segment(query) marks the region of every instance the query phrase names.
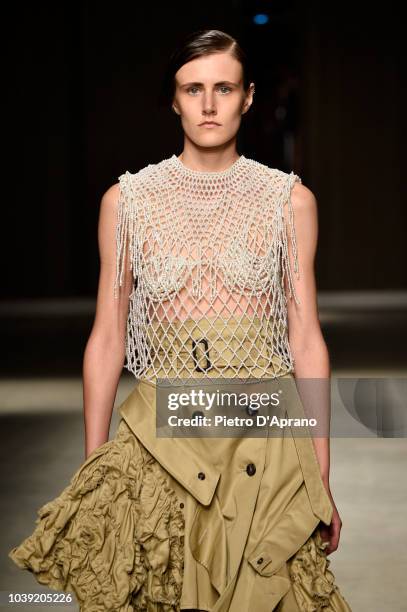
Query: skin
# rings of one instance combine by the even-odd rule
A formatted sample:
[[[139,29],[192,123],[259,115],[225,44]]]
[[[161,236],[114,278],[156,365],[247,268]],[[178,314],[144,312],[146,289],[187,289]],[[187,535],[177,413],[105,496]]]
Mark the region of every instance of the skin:
[[[304,185],[297,182],[291,192],[291,200],[294,211],[294,224],[296,237],[300,278],[294,277],[293,285],[301,304],[297,305],[293,299],[288,299],[287,304],[289,339],[290,348],[295,362],[294,374],[296,378],[312,378],[329,380],[331,374],[330,369],[329,353],[320,327],[317,302],[317,291],[314,267],[318,236],[318,216],[317,201],[312,191]],[[329,437],[318,438],[312,437],[313,442],[320,469],[321,477],[333,507],[333,514],[330,526],[325,526],[322,520],[319,527],[323,541],[329,541],[329,545],[326,549],[327,555],[338,549],[342,522],[331,492],[329,479],[330,469],[330,441]],[[294,264],[290,239],[288,248],[292,269]],[[284,214],[288,224],[288,212],[285,206]],[[325,410],[330,413],[329,402]],[[286,285],[286,293],[288,296],[288,289]]]
[[[175,74],[175,93],[172,106],[173,110],[179,115],[184,133],[184,147],[180,159],[190,169],[202,171],[220,171],[226,169],[239,158],[236,148],[236,138],[243,115],[249,110],[253,100],[254,84],[250,84],[247,93],[243,87],[242,65],[228,53],[223,52],[201,57],[184,64]],[[204,121],[217,121],[220,125],[212,130],[199,125]]]
[[[242,118],[253,102],[254,84],[244,91],[241,64],[227,51],[195,59],[182,66],[175,75],[175,88],[172,108],[179,115],[184,133],[184,147],[179,159],[192,170],[205,171],[223,171],[237,160],[236,139]],[[86,458],[97,448],[108,440],[112,411],[125,357],[126,322],[132,285],[131,272],[127,264],[123,286],[116,301],[113,295],[116,259],[115,232],[119,193],[118,182],[106,191],[101,200],[98,230],[100,261],[100,271],[95,320],[85,349],[83,365],[83,386]],[[299,259],[300,279],[294,278],[294,287],[302,305],[297,305],[292,298],[287,300],[290,348],[295,361],[295,376],[301,378],[330,378],[330,367],[328,351],[321,331],[318,315],[314,263],[318,234],[317,201],[312,191],[302,184],[296,183],[291,192]],[[338,548],[342,522],[332,496],[329,483],[330,461],[329,438],[312,438],[322,478],[334,509],[331,526],[320,525],[322,540],[331,542],[325,552],[329,555]],[[205,120],[217,121],[221,126],[211,129],[198,125]],[[289,256],[293,266],[293,258],[289,241]],[[284,211],[288,221],[287,206]]]

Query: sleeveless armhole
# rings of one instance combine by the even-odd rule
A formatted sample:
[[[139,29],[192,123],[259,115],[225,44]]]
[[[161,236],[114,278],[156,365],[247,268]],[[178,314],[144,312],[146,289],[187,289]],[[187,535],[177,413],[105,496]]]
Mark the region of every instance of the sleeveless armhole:
[[[282,281],[284,289],[284,280],[287,279],[289,298],[293,298],[297,304],[301,303],[296,292],[293,280],[295,275],[298,280],[300,278],[299,271],[298,255],[294,219],[294,211],[291,198],[292,189],[296,182],[302,183],[301,178],[292,171],[288,176],[283,190],[280,211],[281,209],[281,221],[282,233],[281,237],[282,255]],[[290,260],[288,244],[290,240],[291,246],[293,265]],[[285,217],[284,212],[284,207],[287,203],[288,209],[288,221]]]
[[[118,177],[120,186],[116,225],[116,269],[114,287],[114,296],[116,300],[119,294],[119,288],[123,285],[124,275],[127,270],[133,270],[133,262],[134,240],[133,224],[132,205],[133,201],[130,180],[130,173],[127,171]]]

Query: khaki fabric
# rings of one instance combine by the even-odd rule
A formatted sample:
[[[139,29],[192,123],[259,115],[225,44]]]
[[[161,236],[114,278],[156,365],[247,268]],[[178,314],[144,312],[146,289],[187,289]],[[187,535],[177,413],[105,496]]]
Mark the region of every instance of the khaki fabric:
[[[320,521],[330,525],[333,507],[323,485],[311,437],[293,437],[290,427],[279,437],[247,438],[160,438],[156,436],[156,404],[157,382],[141,379],[119,408],[121,420],[114,438],[94,451],[61,494],[38,511],[37,526],[33,534],[8,554],[16,564],[33,572],[38,581],[51,587],[75,592],[83,612],[116,611],[176,612],[187,609],[214,612],[292,612],[319,610],[349,612],[350,608],[335,583],[318,529]],[[293,417],[304,415],[293,373],[287,372],[283,377],[292,383],[286,411]],[[248,357],[247,368],[241,370],[241,378],[258,376],[258,372]],[[216,371],[207,370],[196,375],[209,388]],[[276,356],[270,355],[270,374],[274,374]],[[186,331],[185,348],[195,338]],[[191,359],[200,360],[200,355],[191,353]],[[223,363],[223,374],[228,373],[228,365]],[[205,358],[213,359],[210,349]],[[175,373],[182,379],[182,368]]]
[[[332,575],[322,571],[317,558],[311,566],[312,554],[302,547],[312,547],[313,556],[331,563],[324,556],[317,527],[321,519],[329,525],[332,514],[332,506],[321,479],[311,439],[294,437],[290,433],[276,438],[155,438],[155,385],[143,380],[120,408],[120,413],[141,442],[157,460],[167,473],[168,482],[183,506],[185,525],[184,573],[181,609],[241,612],[256,610],[273,610],[286,595],[291,602],[296,592],[311,605],[323,600],[330,610],[346,611],[350,609],[334,584]],[[292,570],[293,580],[289,576],[287,562],[299,551],[304,564],[297,559]],[[308,597],[299,583],[302,578],[315,584]],[[249,476],[246,467],[253,462],[256,468],[255,475]],[[283,603],[282,610],[301,610]],[[197,476],[201,473],[206,474],[203,480]],[[303,574],[311,568],[311,575]]]
[[[167,472],[169,485],[177,494],[185,518],[185,545],[181,609],[195,609],[216,612],[243,612],[278,609],[285,612],[318,609],[323,605],[326,610],[348,612],[350,608],[335,584],[317,527],[321,520],[329,526],[332,518],[332,506],[322,481],[311,437],[293,436],[289,427],[281,437],[257,438],[156,438],[156,384],[148,379],[148,371],[145,380],[141,380],[135,390],[119,408],[120,413],[134,433]],[[195,378],[205,380],[205,390],[209,389],[207,380],[219,377],[219,370],[234,383],[233,358],[221,359],[224,347],[211,326],[202,319],[198,330],[191,319],[173,334],[182,351],[182,358],[173,374],[166,363],[161,373],[156,363],[156,373],[164,379],[175,375],[181,379],[195,365],[204,368],[208,361],[215,367],[202,373],[197,370]],[[243,365],[238,376],[252,378],[263,376],[264,366],[238,343],[241,354],[235,357]],[[287,403],[288,416],[293,418],[305,416],[292,372],[287,371],[282,377],[291,381]],[[282,360],[271,351],[265,354],[271,379],[284,368]],[[245,337],[244,321],[233,329],[233,335]],[[211,349],[207,351],[199,341],[203,338],[202,329]],[[255,464],[256,472],[250,476],[247,471],[248,464]],[[247,327],[254,325],[252,318],[247,320]],[[257,343],[267,335],[259,333]],[[264,323],[255,317],[258,328]],[[204,472],[205,479],[197,477]]]

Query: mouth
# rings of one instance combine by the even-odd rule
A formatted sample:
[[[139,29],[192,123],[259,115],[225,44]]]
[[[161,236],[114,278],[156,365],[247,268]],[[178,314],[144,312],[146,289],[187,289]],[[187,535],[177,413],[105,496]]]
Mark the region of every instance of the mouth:
[[[215,122],[210,121],[208,122],[204,122],[198,125],[201,127],[216,127],[220,126],[220,124]]]

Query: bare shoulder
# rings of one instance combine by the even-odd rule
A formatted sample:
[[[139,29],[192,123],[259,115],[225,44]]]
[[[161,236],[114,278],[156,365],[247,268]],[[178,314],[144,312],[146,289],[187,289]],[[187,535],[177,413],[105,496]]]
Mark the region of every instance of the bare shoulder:
[[[117,216],[120,188],[120,184],[116,183],[109,187],[103,194],[100,201],[99,214],[99,228],[102,234],[109,234],[111,230],[115,225]]]
[[[114,223],[117,215],[119,198],[120,190],[120,184],[116,183],[109,187],[103,194],[101,198],[99,212],[100,220],[102,225],[106,224],[110,224]]]
[[[298,212],[300,214],[315,214],[317,209],[317,201],[315,196],[313,192],[307,187],[303,184],[297,181],[292,188],[291,193],[291,202],[293,206],[295,212]]]
[[[120,183],[118,182],[111,186],[106,190],[102,196],[101,201],[101,208],[115,208],[117,204],[119,198],[120,190]]]

